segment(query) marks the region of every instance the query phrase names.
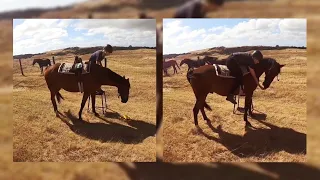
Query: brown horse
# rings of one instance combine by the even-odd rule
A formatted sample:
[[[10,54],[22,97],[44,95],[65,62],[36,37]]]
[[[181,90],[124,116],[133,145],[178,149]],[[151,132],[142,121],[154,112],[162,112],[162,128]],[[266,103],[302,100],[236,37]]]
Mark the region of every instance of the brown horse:
[[[234,83],[234,78],[229,78],[217,76],[215,66],[207,65],[199,67],[198,69],[190,69],[187,74],[187,78],[191,85],[194,93],[196,97],[196,102],[193,109],[194,118],[194,122],[197,127],[198,125],[198,121],[197,116],[200,109],[203,117],[205,121],[210,121],[205,113],[204,108],[211,110],[210,106],[205,102],[206,98],[209,93],[215,93],[221,96],[227,96]],[[285,65],[281,65],[275,60],[271,58],[264,58],[260,63],[255,65],[255,72],[258,79],[264,72],[266,76],[263,85],[265,89],[269,87],[275,77],[279,75],[281,68]],[[244,93],[246,94],[245,100],[245,104],[244,121],[246,122],[246,126],[251,126],[250,122],[247,119],[247,114],[249,109],[249,115],[253,115],[251,113],[252,95],[257,86],[251,74],[250,73],[243,76]]]
[[[167,69],[171,67],[172,66],[174,70],[174,74],[177,73],[177,70],[175,66],[177,66],[179,69],[180,71],[180,68],[175,60],[173,60],[165,61],[164,59],[163,64],[163,69],[165,74],[168,75]]]
[[[93,113],[97,116],[98,115],[95,110],[95,92],[103,85],[108,85],[117,87],[119,96],[121,96],[121,102],[125,104],[128,100],[129,96],[130,83],[129,80],[108,69],[93,63],[90,63],[90,73],[86,74],[82,74],[82,78],[84,94],[83,95],[81,106],[79,113],[79,120],[82,120],[81,114],[89,95],[91,95],[92,103],[92,109]],[[47,69],[44,74],[46,82],[51,94],[51,99],[55,113],[58,118],[59,114],[55,98],[56,97],[59,103],[63,98],[59,92],[60,89],[63,89],[69,92],[79,92],[77,84],[77,78],[72,74],[63,74],[58,72],[59,67],[61,63],[57,63]]]

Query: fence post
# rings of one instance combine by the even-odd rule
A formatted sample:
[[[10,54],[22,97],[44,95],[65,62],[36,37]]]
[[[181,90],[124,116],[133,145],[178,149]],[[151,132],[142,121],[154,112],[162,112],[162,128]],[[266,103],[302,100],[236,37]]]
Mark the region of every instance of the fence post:
[[[54,64],[55,64],[55,60],[54,56],[52,57],[53,63]]]
[[[25,76],[23,72],[21,61],[20,57],[19,60],[19,61],[21,73],[24,77]]]

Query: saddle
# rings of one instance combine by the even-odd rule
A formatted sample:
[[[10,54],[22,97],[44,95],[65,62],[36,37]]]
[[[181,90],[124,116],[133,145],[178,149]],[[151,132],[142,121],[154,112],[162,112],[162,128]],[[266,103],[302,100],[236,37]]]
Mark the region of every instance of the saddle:
[[[90,73],[90,63],[88,64],[82,63],[84,64],[80,63],[75,63],[77,64],[69,63],[63,63],[59,66],[58,73],[65,74],[75,74],[75,73],[78,69],[82,69],[81,74],[86,74]]]
[[[230,71],[226,65],[223,65],[213,64],[214,68],[215,66],[216,71],[216,75],[220,77],[229,78],[235,78],[235,77],[230,75]],[[242,72],[243,76],[249,73],[248,69],[244,66],[240,66],[240,68]]]

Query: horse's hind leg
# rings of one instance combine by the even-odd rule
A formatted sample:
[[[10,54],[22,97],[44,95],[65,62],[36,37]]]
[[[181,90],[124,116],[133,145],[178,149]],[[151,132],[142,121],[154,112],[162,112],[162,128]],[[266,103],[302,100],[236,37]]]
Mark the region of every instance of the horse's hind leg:
[[[57,93],[55,93],[51,91],[50,90],[51,94],[51,99],[53,106],[55,114],[56,112],[56,117],[60,116],[59,115],[57,106],[55,98],[55,94]]]
[[[206,97],[202,98],[199,104],[202,115],[204,120],[208,122],[209,121],[210,121],[206,114],[204,109],[205,107],[206,102],[205,101]]]
[[[198,125],[198,119],[197,117],[199,110],[197,103],[198,105],[198,99],[195,104],[193,109],[194,119],[194,123],[197,127]]]
[[[81,106],[79,113],[79,120],[82,120],[82,117],[81,117],[83,109],[89,96],[89,94],[85,92],[84,92],[82,101]]]
[[[194,122],[197,127],[198,125],[198,118],[197,118],[200,108],[202,113],[202,114],[204,113],[205,115],[204,111],[202,112],[202,107],[203,109],[204,105],[205,98],[197,98],[195,105],[193,109],[194,117]]]

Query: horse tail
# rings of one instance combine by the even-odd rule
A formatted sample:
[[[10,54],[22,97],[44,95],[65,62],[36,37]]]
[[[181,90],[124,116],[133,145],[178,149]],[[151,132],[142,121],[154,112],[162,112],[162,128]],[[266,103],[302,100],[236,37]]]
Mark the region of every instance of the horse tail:
[[[56,95],[56,97],[59,104],[61,102],[61,98],[63,101],[64,99],[60,93],[58,91]]]
[[[204,101],[204,106],[207,110],[212,111],[211,107],[205,102]]]

